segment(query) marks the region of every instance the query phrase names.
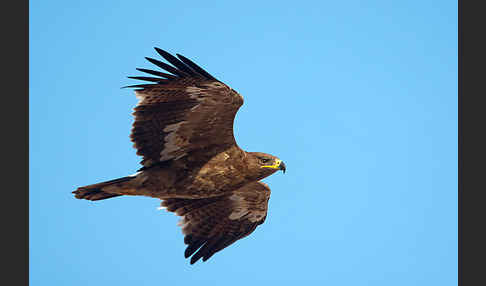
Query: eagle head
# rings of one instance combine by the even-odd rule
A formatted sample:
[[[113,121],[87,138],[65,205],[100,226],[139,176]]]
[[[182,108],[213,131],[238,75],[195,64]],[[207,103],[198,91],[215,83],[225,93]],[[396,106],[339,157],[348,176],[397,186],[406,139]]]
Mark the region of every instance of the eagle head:
[[[250,168],[256,173],[259,180],[272,174],[281,169],[285,174],[286,167],[283,161],[275,156],[269,154],[257,152],[249,152]]]

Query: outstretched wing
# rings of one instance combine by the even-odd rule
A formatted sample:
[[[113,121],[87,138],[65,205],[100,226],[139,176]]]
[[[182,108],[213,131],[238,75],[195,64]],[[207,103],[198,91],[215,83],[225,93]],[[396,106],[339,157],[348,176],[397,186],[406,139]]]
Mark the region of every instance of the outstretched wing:
[[[233,122],[237,111],[243,103],[243,98],[235,91],[212,76],[190,60],[178,54],[177,58],[160,49],[155,48],[158,53],[172,65],[150,58],[145,58],[166,72],[138,68],[138,70],[154,76],[154,77],[139,76],[130,78],[150,82],[145,84],[127,86],[134,88],[139,102],[134,109],[135,120],[132,130],[131,137],[138,154],[143,156],[142,165],[149,167],[160,162],[188,157],[188,162],[199,162],[204,163],[204,161],[236,144],[233,134]]]
[[[174,212],[181,217],[180,225],[185,236],[184,241],[188,246],[185,251],[185,258],[192,256],[190,262],[192,264],[201,259],[205,261],[219,251],[223,249],[240,239],[252,233],[256,227],[264,222],[267,214],[268,202],[270,195],[270,190],[268,186],[261,182],[253,182],[235,191],[231,194],[223,196],[204,199],[167,199],[163,201],[161,205],[169,211]]]

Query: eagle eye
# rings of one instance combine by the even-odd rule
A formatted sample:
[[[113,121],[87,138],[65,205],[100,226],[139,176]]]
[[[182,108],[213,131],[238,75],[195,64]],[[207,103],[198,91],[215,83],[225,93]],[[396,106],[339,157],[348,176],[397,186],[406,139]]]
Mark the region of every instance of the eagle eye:
[[[271,160],[267,158],[260,158],[261,163],[263,163],[264,164],[269,162]]]

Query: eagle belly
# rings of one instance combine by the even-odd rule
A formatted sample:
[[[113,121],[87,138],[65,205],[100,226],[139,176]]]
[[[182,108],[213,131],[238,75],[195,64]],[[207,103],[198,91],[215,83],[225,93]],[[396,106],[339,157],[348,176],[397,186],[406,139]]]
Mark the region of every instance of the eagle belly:
[[[185,172],[180,169],[176,172],[170,167],[152,171],[158,173],[151,176],[156,178],[150,180],[151,188],[158,189],[157,197],[162,198],[190,198],[194,199],[220,196],[232,191],[250,182],[245,175],[245,152],[238,148],[231,148],[215,156],[198,168]],[[170,178],[169,182],[166,181]]]
[[[247,165],[244,151],[238,148],[231,148],[218,154],[202,165],[200,168],[188,169],[182,168],[185,164],[175,161],[167,165],[157,166],[147,169],[139,173],[125,193],[129,195],[139,195],[153,197],[162,199],[175,198],[197,199],[214,197],[223,195],[233,191],[253,181],[247,175]]]
[[[247,177],[247,169],[248,169],[245,152],[236,147],[219,154],[210,160],[199,170],[192,183],[191,190],[196,193],[201,192],[207,195],[214,196],[218,196],[235,190],[252,181],[252,180]]]

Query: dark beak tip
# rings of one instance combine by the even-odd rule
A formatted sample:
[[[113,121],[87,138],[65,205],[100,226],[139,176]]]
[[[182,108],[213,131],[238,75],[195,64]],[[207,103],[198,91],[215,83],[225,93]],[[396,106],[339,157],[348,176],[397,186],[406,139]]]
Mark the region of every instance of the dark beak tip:
[[[284,174],[286,171],[286,167],[284,163],[282,162],[279,167],[279,169],[283,171]]]

